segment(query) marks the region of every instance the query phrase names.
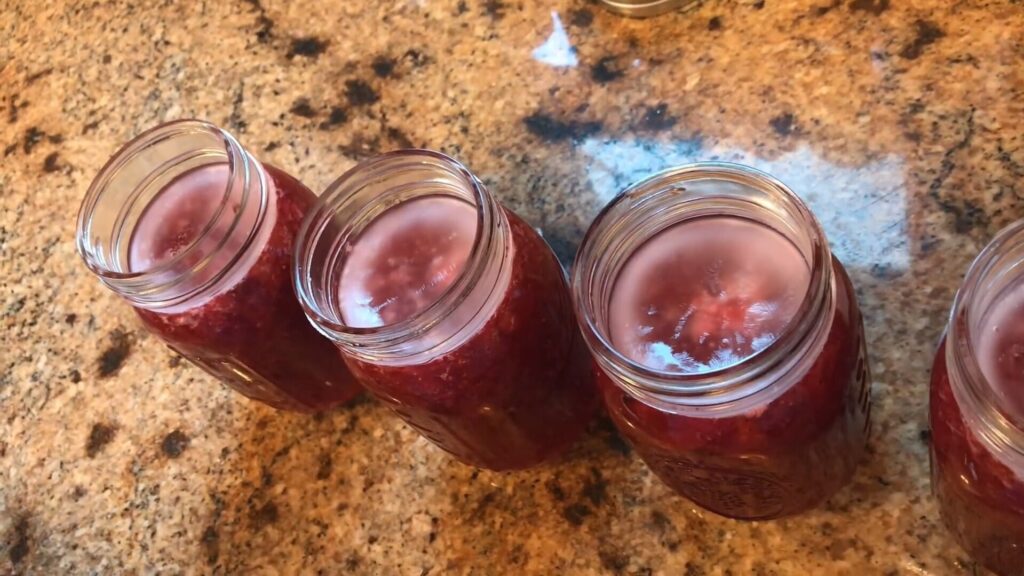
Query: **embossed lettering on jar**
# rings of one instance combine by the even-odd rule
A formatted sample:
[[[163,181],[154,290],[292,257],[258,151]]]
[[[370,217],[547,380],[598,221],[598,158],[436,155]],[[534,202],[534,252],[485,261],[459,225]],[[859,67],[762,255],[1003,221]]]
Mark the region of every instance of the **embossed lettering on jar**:
[[[796,514],[820,504],[849,480],[865,448],[870,419],[870,385],[862,321],[849,278],[830,250],[817,221],[795,194],[771,176],[740,165],[705,163],[665,171],[631,187],[607,205],[586,234],[573,274],[573,295],[586,340],[597,362],[604,400],[614,422],[657,476],[682,495],[718,514],[739,519],[767,519]]]
[[[130,141],[109,160],[90,187],[79,214],[77,238],[79,251],[89,268],[111,289],[131,304],[148,330],[185,358],[248,397],[281,409],[314,411],[332,408],[352,398],[360,390],[334,347],[308,324],[291,287],[290,268],[295,233],[315,199],[311,191],[283,171],[259,162],[228,133],[206,122],[185,120],[159,126]]]
[[[301,230],[295,268],[295,286],[310,319],[337,344],[364,385],[420,433],[465,463],[497,470],[527,468],[563,452],[581,435],[599,403],[592,368],[574,316],[564,273],[552,251],[533,229],[512,212],[502,207],[476,178],[455,160],[434,152],[413,150],[388,153],[351,169],[329,188]]]
[[[1004,230],[976,257],[955,300],[947,332],[936,354],[931,378],[930,417],[932,432],[932,484],[945,523],[963,547],[982,565],[1002,576],[1024,576],[1024,269],[1024,220]]]

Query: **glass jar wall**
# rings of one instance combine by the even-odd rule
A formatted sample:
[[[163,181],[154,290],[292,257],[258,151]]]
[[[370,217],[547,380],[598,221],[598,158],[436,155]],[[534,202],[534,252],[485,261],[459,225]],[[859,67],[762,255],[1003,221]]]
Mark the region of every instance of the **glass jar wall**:
[[[550,248],[528,224],[498,203],[473,175],[451,158],[429,151],[408,150],[386,154],[354,167],[328,189],[300,232],[295,269],[296,289],[310,319],[339,346],[352,369],[371,392],[426,437],[465,463],[496,470],[527,468],[565,451],[582,433],[599,403],[589,359],[574,317],[563,270]]]
[[[290,276],[291,255],[296,231],[315,198],[311,191],[285,172],[259,162],[228,133],[206,122],[188,120],[159,125],[129,142],[110,159],[93,182],[80,210],[77,237],[78,249],[90,270],[110,288],[133,306],[147,329],[184,357],[244,395],[278,408],[301,411],[330,409],[350,399],[360,391],[334,347],[308,324],[293,292]]]
[[[704,163],[665,171],[626,190],[604,209],[585,236],[573,273],[573,295],[585,336],[597,362],[605,403],[615,423],[654,472],[672,488],[706,509],[732,518],[765,519],[795,514],[821,503],[849,480],[863,452],[869,428],[870,387],[862,321],[849,278],[839,261],[832,257],[821,228],[803,203],[780,182],[751,168],[721,163]]]

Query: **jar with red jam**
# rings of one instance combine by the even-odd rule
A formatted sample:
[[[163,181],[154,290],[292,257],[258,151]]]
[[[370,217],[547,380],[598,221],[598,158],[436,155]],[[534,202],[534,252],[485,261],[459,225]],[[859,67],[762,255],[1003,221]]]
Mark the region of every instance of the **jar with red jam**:
[[[477,178],[454,159],[428,150],[404,150],[385,154],[357,165],[328,188],[316,209],[307,217],[297,241],[294,281],[308,316],[324,334],[333,339],[364,386],[424,436],[465,463],[494,470],[525,469],[564,452],[583,433],[599,402],[588,354],[576,323],[564,273],[553,252],[533,228],[497,201]]]
[[[132,305],[147,329],[179,354],[244,395],[277,408],[310,412],[332,408],[352,398],[360,390],[336,349],[309,324],[293,292],[290,273],[294,238],[303,218],[317,198],[307,187],[281,170],[259,162],[228,133],[209,123],[186,119],[158,126],[131,140],[108,161],[90,186],[78,216],[77,247],[89,269],[108,287]]]
[[[1024,576],[1024,220],[1000,232],[973,262],[956,297],[945,336],[938,349],[932,371],[930,401],[932,484],[944,521],[961,545],[979,564],[1002,576]]]
[[[757,170],[727,163],[701,163],[664,171],[625,190],[603,210],[584,237],[573,273],[573,295],[584,335],[598,365],[604,401],[613,421],[653,472],[669,486],[704,509],[736,519],[771,519],[799,513],[822,503],[850,479],[863,453],[869,431],[870,389],[862,320],[850,281],[841,263],[834,258],[818,222],[798,197],[781,182]]]

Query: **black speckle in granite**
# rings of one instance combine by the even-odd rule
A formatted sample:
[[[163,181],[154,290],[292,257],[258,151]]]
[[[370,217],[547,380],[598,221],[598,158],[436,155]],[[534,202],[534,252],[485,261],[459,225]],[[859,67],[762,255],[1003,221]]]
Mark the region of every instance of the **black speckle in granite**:
[[[23,140],[22,149],[25,154],[30,154],[39,142],[40,143],[47,134],[38,128],[34,126],[27,129],[25,132]]]
[[[28,536],[29,530],[29,525],[27,517],[21,517],[14,526],[14,532],[12,540],[12,544],[9,550],[9,557],[12,564],[20,564],[29,553],[29,540]]]
[[[14,153],[17,149],[19,145],[15,142],[7,146],[4,151],[4,157],[7,157]]]
[[[362,134],[358,134],[353,135],[349,143],[338,145],[337,149],[347,156],[357,160],[376,155],[380,149],[380,141],[379,137],[368,137]]]
[[[721,18],[719,16],[715,16],[710,18],[707,25],[707,29],[710,31],[714,31],[721,30],[723,26]]]
[[[571,524],[575,526],[581,526],[586,518],[592,514],[592,511],[586,505],[577,503],[565,507],[562,514],[565,519]]]
[[[616,56],[604,56],[597,61],[590,70],[591,79],[600,84],[604,84],[621,78],[625,73],[616,63],[618,59]]]
[[[475,516],[482,515],[491,508],[491,507],[497,499],[498,495],[497,491],[492,490],[486,493],[477,503],[472,513]]]
[[[923,429],[918,432],[918,437],[921,442],[925,444],[930,444],[932,434],[930,429]]]
[[[407,149],[416,147],[412,141],[404,132],[397,128],[391,126],[385,127],[385,134],[389,140],[393,142],[397,148]]]
[[[333,106],[331,109],[327,119],[322,122],[319,126],[321,130],[330,130],[344,123],[348,120],[348,114],[345,108],[338,106]]]
[[[772,118],[769,122],[774,131],[781,136],[788,136],[795,130],[795,116],[791,113],[783,113]]]
[[[559,483],[557,479],[553,478],[546,482],[545,486],[550,494],[556,501],[561,502],[565,501],[567,496],[564,490]]]
[[[182,361],[182,357],[174,353],[168,360],[168,367],[172,369],[176,368],[180,366]]]
[[[456,7],[456,15],[462,15],[468,12],[469,9],[466,0],[459,0]]]
[[[852,0],[849,5],[850,9],[854,11],[861,11],[868,12],[876,16],[879,15],[889,8],[890,0]]]
[[[274,21],[267,16],[264,8],[260,0],[242,0],[254,7],[257,13],[257,22],[259,26],[256,33],[257,40],[262,43],[266,43],[270,41],[273,36],[273,30],[275,25]]]
[[[333,469],[333,461],[331,455],[327,453],[320,456],[316,478],[319,480],[325,480],[330,477]]]
[[[5,312],[5,315],[14,315],[20,312],[24,308],[26,301],[26,297],[19,297],[10,304],[8,306]]]
[[[103,64],[110,64],[112,60],[112,58],[111,54],[107,53],[105,53],[102,58],[101,60]]]
[[[8,111],[8,121],[11,125],[18,121],[20,109],[24,108],[28,105],[28,101],[22,101],[19,105],[18,100],[18,95],[16,94],[10,97],[10,107]]]
[[[304,97],[295,100],[292,106],[289,110],[291,114],[305,118],[314,118],[317,114],[316,110],[312,107],[308,99]]]
[[[103,447],[111,442],[116,432],[116,427],[103,423],[94,423],[87,440],[85,449],[87,457],[91,458],[95,457]]]
[[[665,514],[658,510],[652,510],[651,513],[650,524],[659,532],[663,532],[674,527],[671,521]]]
[[[6,456],[7,450],[7,443],[3,441],[0,441],[0,458]]]
[[[629,565],[629,557],[621,553],[605,549],[601,549],[598,554],[602,565],[605,569],[610,571],[615,574],[622,574]]]
[[[86,488],[80,485],[76,485],[72,490],[71,497],[74,501],[78,501],[82,499],[88,492]]]
[[[69,373],[69,380],[73,383],[78,383],[82,381],[81,373],[76,369],[72,369]]]
[[[276,141],[271,141],[271,142],[267,144],[264,148],[265,153],[266,152],[270,152],[277,149],[281,146],[280,142]]]
[[[941,245],[942,241],[938,237],[928,234],[927,234],[920,240],[920,248],[921,254],[926,256],[932,253]]]
[[[65,323],[70,326],[74,326],[77,320],[77,314],[73,313],[66,314],[64,319]]]
[[[219,553],[219,535],[215,526],[208,526],[203,533],[201,540],[202,545],[206,553],[207,561],[210,565],[216,563]]]
[[[128,335],[121,330],[113,330],[109,336],[111,343],[98,360],[98,372],[101,377],[107,377],[116,373],[121,367],[131,351],[131,344]]]
[[[570,11],[569,16],[569,22],[570,24],[579,28],[588,28],[592,25],[594,18],[593,12],[585,8],[580,8]]]
[[[347,573],[351,573],[355,571],[359,568],[362,561],[361,557],[357,553],[353,552],[345,559],[344,565]]]
[[[46,137],[49,142],[55,144],[59,144],[63,143],[64,139],[63,134],[48,134]]]
[[[684,576],[706,576],[706,571],[702,567],[692,562],[686,562]]]
[[[507,6],[505,2],[501,0],[484,0],[483,5],[485,13],[495,20],[499,20],[504,17]]]
[[[50,67],[35,73],[30,74],[26,78],[26,84],[29,85],[46,76],[47,76],[53,72],[53,68]]]
[[[100,123],[97,119],[96,121],[91,121],[85,124],[81,130],[81,134],[84,135],[95,130],[99,127]]]
[[[321,54],[325,52],[328,46],[328,42],[315,37],[302,37],[293,39],[287,56],[291,58],[298,56],[315,59]]]
[[[247,126],[247,122],[242,118],[242,109],[244,102],[244,83],[240,81],[235,89],[235,93],[233,99],[231,112],[228,119],[228,124],[231,129],[237,132],[244,132]]]
[[[43,171],[47,173],[51,173],[56,171],[60,169],[59,158],[59,152],[54,151],[47,155],[43,163]]]
[[[602,127],[601,122],[591,121],[559,120],[540,112],[536,112],[522,119],[526,129],[532,134],[548,142],[558,142],[566,140],[577,141],[601,131]]]
[[[977,224],[987,224],[987,215],[977,206],[965,199],[961,200],[944,198],[941,193],[945,183],[956,167],[955,155],[969,146],[974,136],[974,121],[975,109],[972,107],[967,115],[962,138],[945,151],[938,173],[929,186],[929,194],[939,205],[942,210],[954,217],[954,228],[959,233],[964,233],[970,230]]]
[[[638,128],[650,131],[660,131],[669,129],[676,125],[678,118],[668,113],[668,105],[663,102],[651,107],[647,107],[639,124]]]
[[[923,19],[919,19],[915,21],[916,34],[914,39],[902,49],[899,55],[903,58],[909,60],[914,60],[921,56],[925,47],[936,42],[946,34],[933,22]]]
[[[870,268],[870,273],[872,277],[881,280],[892,280],[903,276],[904,272],[902,269],[888,264],[883,264],[875,263]]]
[[[405,52],[404,57],[410,61],[413,66],[418,68],[427,64],[430,60],[429,56],[418,50],[414,49],[410,49]]]
[[[834,0],[831,4],[818,6],[814,7],[811,12],[813,16],[820,17],[825,15],[835,8],[838,4],[839,0]]]
[[[582,492],[583,496],[587,498],[593,506],[597,507],[605,502],[607,495],[607,484],[599,469],[595,467],[591,467],[591,477],[585,481]]]
[[[764,8],[765,4],[765,0],[758,0],[752,4],[752,7],[757,10],[760,10]]]
[[[259,529],[276,522],[279,518],[279,514],[277,506],[272,502],[268,502],[261,507],[253,512],[252,516],[252,520],[255,528]]]
[[[382,55],[379,55],[372,60],[371,67],[376,75],[381,78],[389,78],[393,76],[396,63],[396,59]]]
[[[161,450],[163,454],[170,458],[177,458],[183,453],[190,443],[189,437],[177,429],[166,435],[161,443]]]
[[[346,97],[349,103],[354,106],[370,105],[378,101],[379,97],[378,93],[367,83],[360,79],[350,79],[345,82],[346,89],[345,91]]]

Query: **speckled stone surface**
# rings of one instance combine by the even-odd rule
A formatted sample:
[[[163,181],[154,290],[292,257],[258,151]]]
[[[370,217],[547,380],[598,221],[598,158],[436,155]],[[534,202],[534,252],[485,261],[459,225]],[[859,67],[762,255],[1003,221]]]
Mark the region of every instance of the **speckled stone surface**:
[[[896,574],[958,575],[980,572],[944,533],[928,488],[927,380],[932,353],[965,266],[997,229],[1022,215],[1024,189],[1024,6],[1013,0],[710,0],[694,11],[642,21],[624,19],[580,0],[396,0],[392,2],[284,0],[62,2],[0,0],[0,573],[655,574],[711,575]],[[660,484],[603,421],[564,461],[525,473],[497,474],[469,469],[450,459],[371,401],[316,418],[275,412],[229,392],[143,333],[128,308],[91,278],[73,250],[76,209],[91,178],[118,145],[154,123],[181,117],[204,117],[231,129],[259,158],[288,169],[318,190],[363,156],[409,144],[440,149],[465,161],[501,199],[539,228],[567,263],[594,213],[621,187],[659,168],[696,159],[729,159],[757,165],[780,177],[811,203],[852,275],[866,318],[874,375],[875,427],[870,453],[853,482],[820,510],[786,521],[741,524],[701,512]]]

